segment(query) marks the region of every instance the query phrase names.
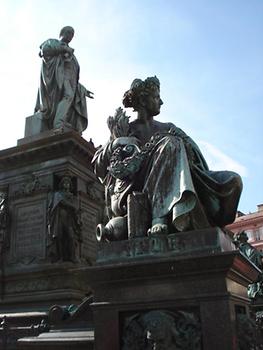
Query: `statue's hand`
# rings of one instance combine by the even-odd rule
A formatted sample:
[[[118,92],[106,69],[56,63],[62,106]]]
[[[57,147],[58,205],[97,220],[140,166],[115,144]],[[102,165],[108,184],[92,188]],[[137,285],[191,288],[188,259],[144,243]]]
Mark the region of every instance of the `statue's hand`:
[[[89,98],[94,99],[94,93],[88,90],[86,90],[86,96]]]

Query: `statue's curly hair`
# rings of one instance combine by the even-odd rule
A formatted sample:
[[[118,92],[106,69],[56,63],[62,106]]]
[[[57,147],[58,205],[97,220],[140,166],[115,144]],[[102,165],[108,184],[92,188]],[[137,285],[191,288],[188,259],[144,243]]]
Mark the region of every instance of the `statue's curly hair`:
[[[137,110],[140,104],[140,97],[149,95],[152,92],[157,89],[159,90],[160,88],[160,83],[159,79],[155,76],[153,77],[149,77],[143,81],[143,80],[139,79],[135,79],[132,83],[130,89],[125,92],[123,98],[123,103],[124,107],[133,107],[135,111]]]

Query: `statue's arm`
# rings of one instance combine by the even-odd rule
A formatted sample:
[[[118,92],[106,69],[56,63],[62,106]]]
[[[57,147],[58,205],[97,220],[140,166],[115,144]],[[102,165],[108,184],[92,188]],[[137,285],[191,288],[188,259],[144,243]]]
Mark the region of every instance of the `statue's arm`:
[[[57,56],[63,54],[69,54],[69,55],[73,54],[74,50],[65,44],[56,39],[47,39],[40,47],[40,54],[39,52],[40,57],[50,57]]]

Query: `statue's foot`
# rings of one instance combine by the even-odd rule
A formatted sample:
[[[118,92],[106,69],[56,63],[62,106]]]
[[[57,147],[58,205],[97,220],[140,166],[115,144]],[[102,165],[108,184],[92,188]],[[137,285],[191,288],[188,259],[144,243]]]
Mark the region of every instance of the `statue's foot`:
[[[167,220],[164,218],[157,218],[152,221],[152,226],[148,231],[148,235],[155,235],[164,234],[168,234],[168,229]]]

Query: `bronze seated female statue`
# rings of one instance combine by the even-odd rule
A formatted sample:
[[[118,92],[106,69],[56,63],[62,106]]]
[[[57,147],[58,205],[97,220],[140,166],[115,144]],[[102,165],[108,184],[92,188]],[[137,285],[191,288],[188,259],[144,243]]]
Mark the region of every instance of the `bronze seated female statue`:
[[[154,116],[160,114],[160,108],[163,103],[160,97],[160,84],[157,77],[150,77],[145,80],[135,79],[130,88],[124,95],[123,100],[124,107],[132,107],[137,113],[137,119],[131,122],[121,108],[117,110],[115,116],[108,119],[108,125],[111,131],[111,137],[108,143],[97,151],[93,160],[96,174],[106,187],[106,204],[109,221],[105,229],[104,225],[98,227],[98,237],[104,236],[107,240],[117,240],[127,238],[127,197],[132,193],[140,192],[145,196],[149,209],[149,225],[144,235],[168,234],[173,232],[195,230],[215,226],[222,227],[234,221],[236,211],[242,188],[242,182],[239,175],[231,171],[211,171],[195,142],[180,129],[171,123],[165,123],[154,120]]]

